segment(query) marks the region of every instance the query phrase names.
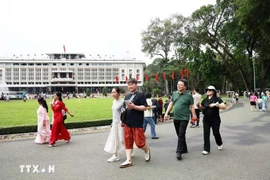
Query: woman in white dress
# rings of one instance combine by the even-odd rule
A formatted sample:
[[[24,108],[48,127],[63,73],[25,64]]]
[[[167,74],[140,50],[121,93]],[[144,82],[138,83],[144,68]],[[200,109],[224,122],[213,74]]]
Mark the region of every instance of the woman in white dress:
[[[37,135],[35,141],[33,142],[41,144],[48,143],[49,143],[51,131],[50,130],[50,126],[48,112],[48,107],[46,101],[41,97],[37,99],[40,106],[39,107],[37,111],[38,123],[37,131]]]
[[[120,98],[120,89],[117,87],[112,89],[112,96],[114,99],[112,107],[112,112],[113,116],[112,121],[112,127],[109,136],[105,145],[104,149],[106,152],[113,153],[113,156],[107,160],[109,161],[107,162],[113,162],[118,161],[120,160],[118,152],[121,150],[119,149],[124,149],[123,130],[122,126],[121,128],[121,123],[120,118],[121,110],[124,101],[121,99]]]

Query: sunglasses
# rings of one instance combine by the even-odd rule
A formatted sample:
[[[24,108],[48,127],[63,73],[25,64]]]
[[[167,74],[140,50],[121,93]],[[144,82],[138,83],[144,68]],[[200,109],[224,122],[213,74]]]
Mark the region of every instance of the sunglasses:
[[[205,91],[214,91],[212,89],[208,89]]]

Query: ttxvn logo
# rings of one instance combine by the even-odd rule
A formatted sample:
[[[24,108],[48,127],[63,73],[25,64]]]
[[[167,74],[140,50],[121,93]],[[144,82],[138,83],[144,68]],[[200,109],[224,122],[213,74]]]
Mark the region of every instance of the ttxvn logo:
[[[39,165],[22,165],[18,166],[20,167],[20,172],[23,173],[54,173],[55,171],[55,165],[50,165],[42,167]]]

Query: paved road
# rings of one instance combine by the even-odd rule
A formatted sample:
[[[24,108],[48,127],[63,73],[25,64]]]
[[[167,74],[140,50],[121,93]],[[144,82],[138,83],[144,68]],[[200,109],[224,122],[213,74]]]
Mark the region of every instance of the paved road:
[[[232,180],[236,179],[251,180],[270,180],[270,112],[251,112],[247,100],[241,100],[242,102],[233,106],[233,108],[221,113],[222,122],[221,133],[224,143],[224,150],[218,151],[212,135],[211,138],[211,154],[205,156],[201,154],[202,150],[202,128],[188,128],[187,133],[187,140],[189,153],[184,155],[182,161],[177,161],[175,156],[176,142],[177,141],[172,122],[158,124],[156,130],[161,139],[153,140],[150,137],[149,127],[146,133],[148,143],[152,153],[152,160],[148,163],[145,162],[142,150],[136,150],[136,154],[133,160],[133,167],[120,170],[119,166],[125,159],[124,152],[120,152],[121,162],[107,163],[110,154],[103,151],[104,144],[109,132],[104,132],[73,135],[70,143],[66,144],[62,141],[57,142],[58,147],[52,148],[47,148],[47,145],[38,145],[34,144],[33,139],[4,142],[0,142],[0,179],[7,180],[12,179],[73,179],[91,179],[95,180],[116,179],[134,179],[138,180],[149,179],[176,179],[191,180],[195,179],[204,180]]]

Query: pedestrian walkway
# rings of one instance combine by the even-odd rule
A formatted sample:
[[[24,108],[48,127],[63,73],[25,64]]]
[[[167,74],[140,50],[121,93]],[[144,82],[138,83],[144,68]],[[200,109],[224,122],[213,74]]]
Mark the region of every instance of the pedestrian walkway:
[[[250,112],[248,100],[241,100],[239,104],[234,104],[233,108],[221,113],[222,124],[221,125],[221,133],[224,143],[224,149],[219,152],[215,144],[213,136],[211,134],[211,153],[205,157],[201,154],[203,145],[202,132],[202,127],[196,128],[188,128],[186,136],[189,153],[183,155],[183,161],[177,161],[175,155],[177,139],[173,125],[173,123],[160,123],[155,127],[160,139],[156,140],[152,140],[148,129],[146,133],[148,143],[152,153],[152,159],[147,164],[144,160],[144,155],[143,151],[136,149],[136,153],[133,159],[133,166],[125,169],[120,169],[119,166],[125,159],[125,155],[124,151],[120,152],[120,162],[108,163],[107,160],[111,155],[103,151],[104,146],[108,135],[108,131],[103,132],[76,134],[72,135],[70,143],[67,144],[63,141],[57,142],[57,147],[53,148],[47,148],[47,145],[38,145],[34,143],[32,139],[6,141],[0,143],[0,160],[1,164],[0,169],[1,179],[34,179],[80,179],[102,180],[109,179],[115,180],[130,179],[140,180],[143,179],[177,179],[192,180],[196,179],[203,180],[220,180],[243,179],[248,180],[261,179],[270,180],[270,165],[269,161],[270,157],[269,151],[270,147],[270,112]]]

